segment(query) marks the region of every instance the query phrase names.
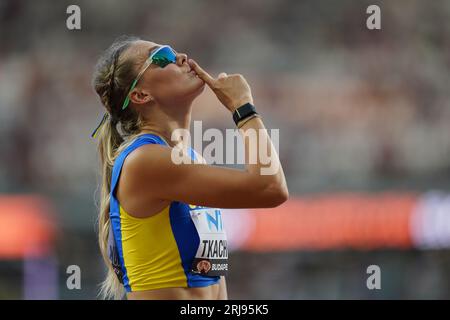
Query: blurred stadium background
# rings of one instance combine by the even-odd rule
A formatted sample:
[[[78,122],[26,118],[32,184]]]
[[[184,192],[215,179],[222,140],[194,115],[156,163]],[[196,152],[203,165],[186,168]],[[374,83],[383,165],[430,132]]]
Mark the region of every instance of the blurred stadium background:
[[[120,34],[131,34],[160,43],[167,43],[193,57],[213,75],[223,72],[244,74],[251,85],[256,104],[269,128],[280,128],[280,152],[291,196],[287,203],[275,209],[227,211],[225,224],[232,240],[231,271],[228,277],[229,297],[233,299],[411,299],[450,298],[450,89],[450,2],[445,0],[353,1],[310,0],[182,1],[62,1],[0,0],[0,299],[95,299],[104,270],[97,246],[95,232],[97,188],[99,177],[96,143],[89,135],[104,111],[89,84],[97,55]],[[195,101],[194,120],[203,120],[203,127],[234,128],[230,117],[209,90]],[[366,7],[377,3],[382,9],[382,31],[370,31],[365,28]],[[82,31],[69,31],[66,27],[66,7],[76,3],[81,7]],[[368,290],[366,268],[373,263],[381,267],[381,290]],[[81,266],[81,290],[68,290],[66,268],[70,265]]]

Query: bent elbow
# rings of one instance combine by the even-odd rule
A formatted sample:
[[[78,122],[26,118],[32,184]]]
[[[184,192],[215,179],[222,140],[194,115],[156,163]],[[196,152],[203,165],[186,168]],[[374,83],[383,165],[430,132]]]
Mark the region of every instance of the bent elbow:
[[[271,207],[277,207],[279,206],[288,200],[289,196],[289,192],[288,192],[287,188],[281,188],[274,196],[273,202]]]
[[[266,192],[265,199],[266,207],[268,208],[272,208],[280,206],[282,204],[288,200],[289,196],[289,192],[287,187],[285,186],[272,186],[267,189],[267,194]]]

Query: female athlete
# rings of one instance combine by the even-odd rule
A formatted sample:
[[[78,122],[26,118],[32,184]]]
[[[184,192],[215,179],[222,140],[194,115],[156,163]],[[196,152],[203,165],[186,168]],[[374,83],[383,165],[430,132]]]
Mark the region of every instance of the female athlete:
[[[222,73],[215,79],[184,53],[178,53],[169,46],[129,37],[121,37],[99,58],[92,84],[107,112],[92,136],[99,138],[99,151],[102,168],[102,185],[99,218],[99,239],[101,252],[109,271],[100,291],[103,298],[144,299],[227,299],[225,276],[228,269],[228,254],[226,234],[222,223],[221,208],[276,207],[288,199],[288,191],[284,175],[278,156],[262,121],[254,106],[250,87],[242,75]],[[208,165],[183,139],[174,141],[172,134],[179,129],[188,130],[190,126],[192,103],[204,90],[205,84],[211,88],[219,100],[230,112],[243,138],[246,164],[244,170]],[[261,169],[268,165],[260,160],[260,148],[270,155],[271,165],[278,168],[273,174],[261,174]],[[173,159],[174,149],[193,162],[176,163]],[[252,139],[245,134],[252,129],[259,133]],[[252,151],[256,151],[256,161],[249,161]]]

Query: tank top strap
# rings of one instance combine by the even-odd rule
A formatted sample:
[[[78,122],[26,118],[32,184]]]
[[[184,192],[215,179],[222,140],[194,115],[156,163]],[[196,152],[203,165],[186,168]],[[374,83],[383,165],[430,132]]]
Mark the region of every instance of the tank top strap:
[[[150,144],[156,144],[167,145],[164,140],[160,137],[156,135],[152,134],[143,134],[136,138],[128,147],[124,149],[116,159],[114,163],[111,180],[111,196],[113,196],[118,182],[123,164],[127,156],[133,151],[139,147],[143,145]]]

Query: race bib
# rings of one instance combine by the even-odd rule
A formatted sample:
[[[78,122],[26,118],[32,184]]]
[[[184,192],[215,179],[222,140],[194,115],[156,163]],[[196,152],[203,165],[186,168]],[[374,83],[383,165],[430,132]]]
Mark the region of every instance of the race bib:
[[[199,236],[200,240],[198,248],[191,268],[191,272],[208,276],[222,276],[227,274],[228,268],[228,253],[226,233],[223,227],[221,212],[219,209],[190,205],[190,214]]]
[[[109,233],[108,240],[107,254],[111,262],[114,271],[120,282],[121,283],[123,284],[123,274],[120,263],[118,250],[116,244],[114,237],[112,225],[112,223],[110,223]]]

